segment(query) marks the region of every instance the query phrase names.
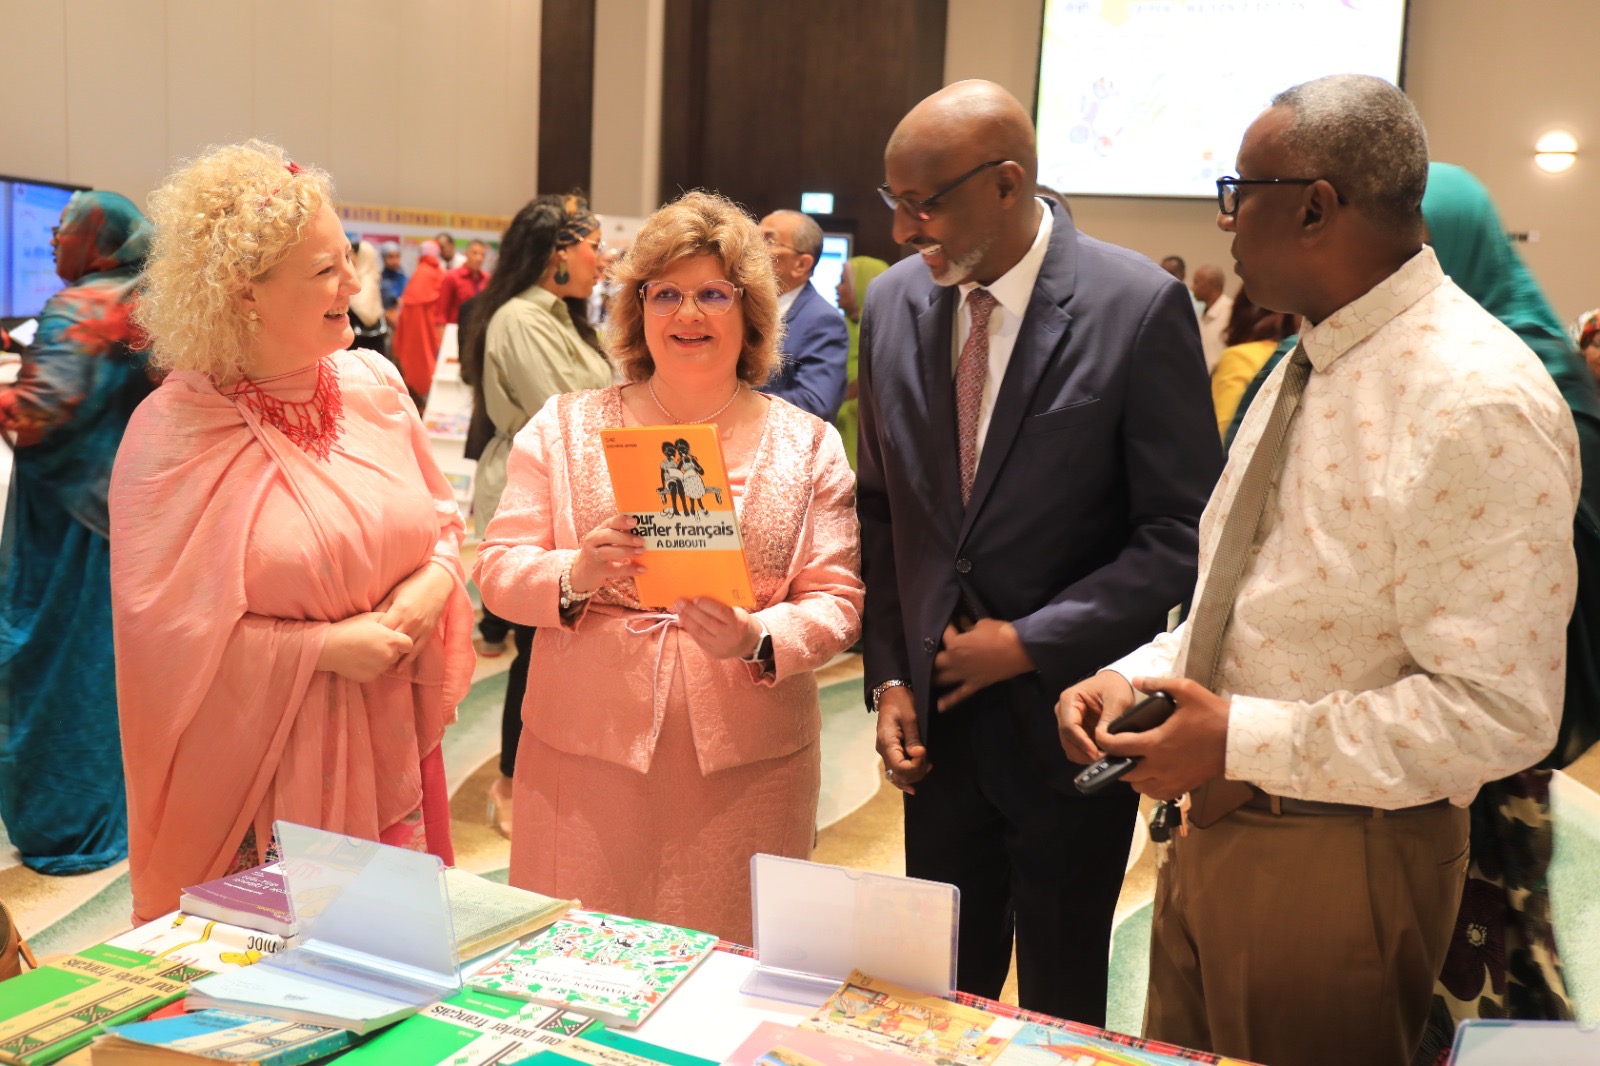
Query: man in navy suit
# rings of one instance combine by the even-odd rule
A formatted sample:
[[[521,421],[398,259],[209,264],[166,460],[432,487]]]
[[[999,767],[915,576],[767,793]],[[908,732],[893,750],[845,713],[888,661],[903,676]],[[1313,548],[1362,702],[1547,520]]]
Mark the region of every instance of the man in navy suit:
[[[810,278],[822,250],[823,234],[815,220],[799,211],[781,210],[768,215],[759,222],[771,252],[780,294],[779,305],[785,328],[779,372],[760,390],[776,396],[831,422],[845,398],[849,339],[843,316],[811,285]]]
[[[1076,794],[1052,709],[1061,689],[1144,642],[1194,586],[1198,520],[1222,464],[1195,317],[1185,288],[1147,258],[1081,235],[1061,208],[1035,197],[1035,134],[1022,105],[991,82],[960,82],[925,99],[902,120],[886,148],[884,197],[894,211],[894,238],[920,252],[881,275],[868,292],[860,337],[861,436],[858,499],[866,586],[865,681],[888,779],[904,792],[907,874],[955,884],[961,889],[958,987],[996,997],[1007,977],[1014,934],[1022,1006],[1098,1025],[1104,1018],[1109,934],[1135,822],[1137,796],[1119,784],[1092,798]]]

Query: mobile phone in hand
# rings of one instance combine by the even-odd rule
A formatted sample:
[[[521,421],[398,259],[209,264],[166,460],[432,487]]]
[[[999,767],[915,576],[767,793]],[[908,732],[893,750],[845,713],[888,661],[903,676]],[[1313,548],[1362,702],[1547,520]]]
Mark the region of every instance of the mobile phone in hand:
[[[1158,691],[1150,695],[1106,726],[1107,732],[1113,734],[1148,731],[1164,723],[1176,709],[1175,703],[1167,693]],[[1100,759],[1076,776],[1073,784],[1084,795],[1093,795],[1119,779],[1135,764],[1135,758],[1108,755]]]

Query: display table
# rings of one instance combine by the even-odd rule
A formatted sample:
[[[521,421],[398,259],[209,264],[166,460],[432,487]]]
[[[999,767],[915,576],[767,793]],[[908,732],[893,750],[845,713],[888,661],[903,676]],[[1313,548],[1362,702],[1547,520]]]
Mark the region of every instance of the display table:
[[[741,994],[740,987],[756,965],[751,949],[723,942],[658,1009],[642,1026],[630,1032],[641,1040],[722,1063],[765,1020],[794,1025],[815,1013],[816,1007]],[[1219,1063],[1217,1055],[1152,1042],[1025,1010],[996,1001],[957,992],[952,998],[959,1003],[993,1013],[1105,1039],[1132,1047],[1140,1047],[1199,1063]]]

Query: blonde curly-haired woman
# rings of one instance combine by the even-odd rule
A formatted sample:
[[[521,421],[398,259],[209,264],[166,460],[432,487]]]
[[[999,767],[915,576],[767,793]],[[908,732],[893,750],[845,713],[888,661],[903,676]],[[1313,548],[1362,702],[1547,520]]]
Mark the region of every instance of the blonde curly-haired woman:
[[[274,145],[255,142],[212,149],[175,172],[150,199],[155,235],[138,317],[168,378],[135,413],[118,456],[110,490],[112,586],[119,704],[128,782],[130,871],[136,918],[149,920],[175,908],[181,888],[273,857],[272,822],[286,820],[452,857],[440,741],[472,670],[471,613],[458,552],[463,523],[404,386],[388,363],[349,346],[348,303],[359,288],[326,173],[294,164]]]

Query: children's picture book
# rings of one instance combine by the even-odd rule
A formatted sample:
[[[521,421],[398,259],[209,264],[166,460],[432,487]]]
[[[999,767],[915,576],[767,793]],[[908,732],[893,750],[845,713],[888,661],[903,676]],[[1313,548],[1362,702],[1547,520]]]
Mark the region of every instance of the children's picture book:
[[[992,1066],[1022,1023],[927,994],[914,992],[856,971],[802,1027],[865,1043],[940,1066]]]
[[[718,939],[713,935],[638,919],[582,911],[572,912],[536,937],[467,979],[468,988],[582,1012],[623,1028],[634,1028],[644,1021],[712,950]]]
[[[149,958],[189,965],[206,971],[217,972],[254,964],[285,949],[287,942],[279,936],[177,911],[138,927],[107,942],[103,947],[127,950]]]
[[[790,1025],[769,1021],[761,1023],[741,1045],[724,1059],[724,1066],[755,1066],[759,1063],[768,1066],[922,1066],[920,1060],[864,1043]]]
[[[187,914],[202,918],[208,918],[286,938],[295,937],[297,930],[280,862],[256,867],[184,889],[179,901],[179,909]]]
[[[469,989],[452,996],[381,1032],[339,1059],[341,1066],[503,1066],[564,1043],[601,1023],[581,1014]]]
[[[573,904],[570,900],[557,899],[490,880],[457,868],[450,868],[444,872],[459,957],[464,960],[473,958],[546,927],[568,911]]]
[[[333,1054],[350,1045],[354,1037],[346,1030],[299,1024],[225,1011],[200,1011],[159,1020],[107,1027],[107,1034],[93,1044],[90,1055],[93,1066],[181,1066],[211,1061],[247,1066],[298,1066]]]
[[[0,1062],[16,1066],[42,1066],[56,1061],[89,1044],[102,1030],[102,1025],[135,1021],[184,996],[187,981],[204,972],[180,963],[157,960],[100,945],[81,954],[62,957],[33,970],[0,983]]]
[[[606,429],[600,432],[618,511],[636,518],[634,533],[646,541],[646,550],[637,560],[648,572],[635,578],[642,605],[670,609],[678,599],[708,597],[724,604],[752,609],[756,607],[744,553],[742,537],[716,427],[708,424]]]
[[[1176,1048],[1135,1037],[1108,1033],[1069,1023],[1060,1028],[1025,1022],[999,1057],[998,1066],[1194,1066],[1196,1060],[1192,1052],[1185,1054]],[[1248,1066],[1236,1059],[1213,1059],[1208,1056],[1203,1061],[1216,1062],[1220,1066]]]

